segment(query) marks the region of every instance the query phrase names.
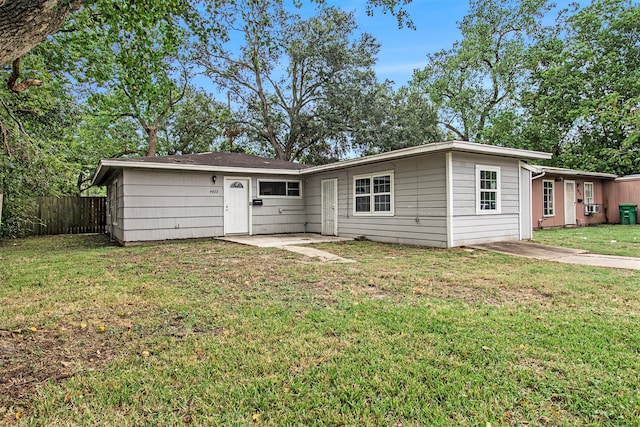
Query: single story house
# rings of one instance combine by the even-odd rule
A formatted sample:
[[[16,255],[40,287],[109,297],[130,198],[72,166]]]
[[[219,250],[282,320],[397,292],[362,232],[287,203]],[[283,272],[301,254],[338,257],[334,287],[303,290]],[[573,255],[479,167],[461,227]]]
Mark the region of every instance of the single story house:
[[[619,204],[626,203],[640,203],[640,174],[620,178],[613,174],[590,172],[555,167],[535,166],[532,181],[532,228],[537,229],[551,227],[580,226],[620,222]]]
[[[107,186],[109,233],[121,244],[158,240],[215,237],[233,234],[318,233],[348,237],[363,236],[371,240],[446,248],[502,240],[530,239],[532,234],[531,177],[535,169],[526,161],[551,159],[549,153],[538,152],[459,141],[449,141],[429,144],[318,166],[311,166],[236,153],[209,153],[189,155],[100,160],[92,181],[93,185]]]
[[[533,208],[532,225],[534,229],[553,227],[600,224],[608,222],[607,217],[609,206],[605,190],[606,184],[615,180],[617,176],[612,174],[589,172],[562,168],[537,166],[532,179],[532,204]]]

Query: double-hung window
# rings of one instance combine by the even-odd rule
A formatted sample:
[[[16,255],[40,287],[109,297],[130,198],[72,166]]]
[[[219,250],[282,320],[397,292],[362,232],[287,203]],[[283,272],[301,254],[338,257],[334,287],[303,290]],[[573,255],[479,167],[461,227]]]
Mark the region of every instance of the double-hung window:
[[[476,184],[477,188],[476,211],[478,213],[500,213],[500,167],[477,165],[476,168]]]
[[[593,183],[591,182],[585,182],[584,185],[584,204],[587,205],[593,205],[594,203],[594,198]]]
[[[394,214],[393,187],[393,172],[389,171],[367,175],[361,175],[355,176],[353,180],[354,186],[354,215],[383,215],[390,216]]]
[[[554,216],[554,180],[543,180],[543,217],[549,217]]]

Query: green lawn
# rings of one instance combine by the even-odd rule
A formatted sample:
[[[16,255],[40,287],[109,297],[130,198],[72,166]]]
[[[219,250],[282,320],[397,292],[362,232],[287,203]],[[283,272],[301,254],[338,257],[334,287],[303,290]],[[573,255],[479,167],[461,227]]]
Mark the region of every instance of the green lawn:
[[[362,242],[317,245],[321,248],[357,261],[352,264],[323,263],[278,249],[261,249],[213,240],[128,248],[113,247],[95,236],[62,236],[0,242],[0,423],[39,425],[345,425],[370,426],[493,425],[637,425],[640,418],[640,291],[640,272],[575,266],[462,249],[441,250]]]
[[[564,228],[546,229],[534,231],[534,241],[541,244],[587,250],[592,253],[608,255],[612,255],[636,257],[640,257],[640,225],[601,225],[597,226],[574,228]]]

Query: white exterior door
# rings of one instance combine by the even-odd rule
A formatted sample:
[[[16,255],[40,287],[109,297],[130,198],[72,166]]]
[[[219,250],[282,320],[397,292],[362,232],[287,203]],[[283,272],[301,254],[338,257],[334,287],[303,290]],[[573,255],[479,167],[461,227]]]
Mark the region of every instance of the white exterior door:
[[[570,181],[564,180],[564,203],[565,225],[576,225],[576,204],[575,185],[575,181]]]
[[[322,235],[337,235],[338,230],[337,227],[338,222],[337,219],[337,179],[330,179],[326,180],[323,180],[321,186],[321,209]]]
[[[249,198],[250,180],[246,178],[224,178],[224,234],[249,234]]]

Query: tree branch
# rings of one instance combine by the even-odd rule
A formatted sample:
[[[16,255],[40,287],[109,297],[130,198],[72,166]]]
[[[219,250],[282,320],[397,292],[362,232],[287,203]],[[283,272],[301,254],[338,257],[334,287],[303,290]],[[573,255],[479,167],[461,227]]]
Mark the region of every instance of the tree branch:
[[[466,138],[464,134],[459,131],[459,130],[449,123],[445,123],[441,122],[447,129],[453,132],[463,141],[469,139],[467,138]]]
[[[10,148],[8,144],[8,139],[6,129],[3,124],[0,120],[0,131],[4,147],[8,157],[10,158],[12,157],[12,153]]]
[[[0,98],[0,102],[9,116],[17,125],[20,131],[23,135],[29,139],[31,139],[31,138],[24,128],[22,124],[12,113],[2,98]]]
[[[8,89],[15,93],[21,93],[25,91],[32,86],[38,87],[42,85],[42,81],[35,79],[25,79],[20,83],[16,83],[20,77],[20,58],[16,58],[12,63],[12,73],[7,81],[7,85]]]

